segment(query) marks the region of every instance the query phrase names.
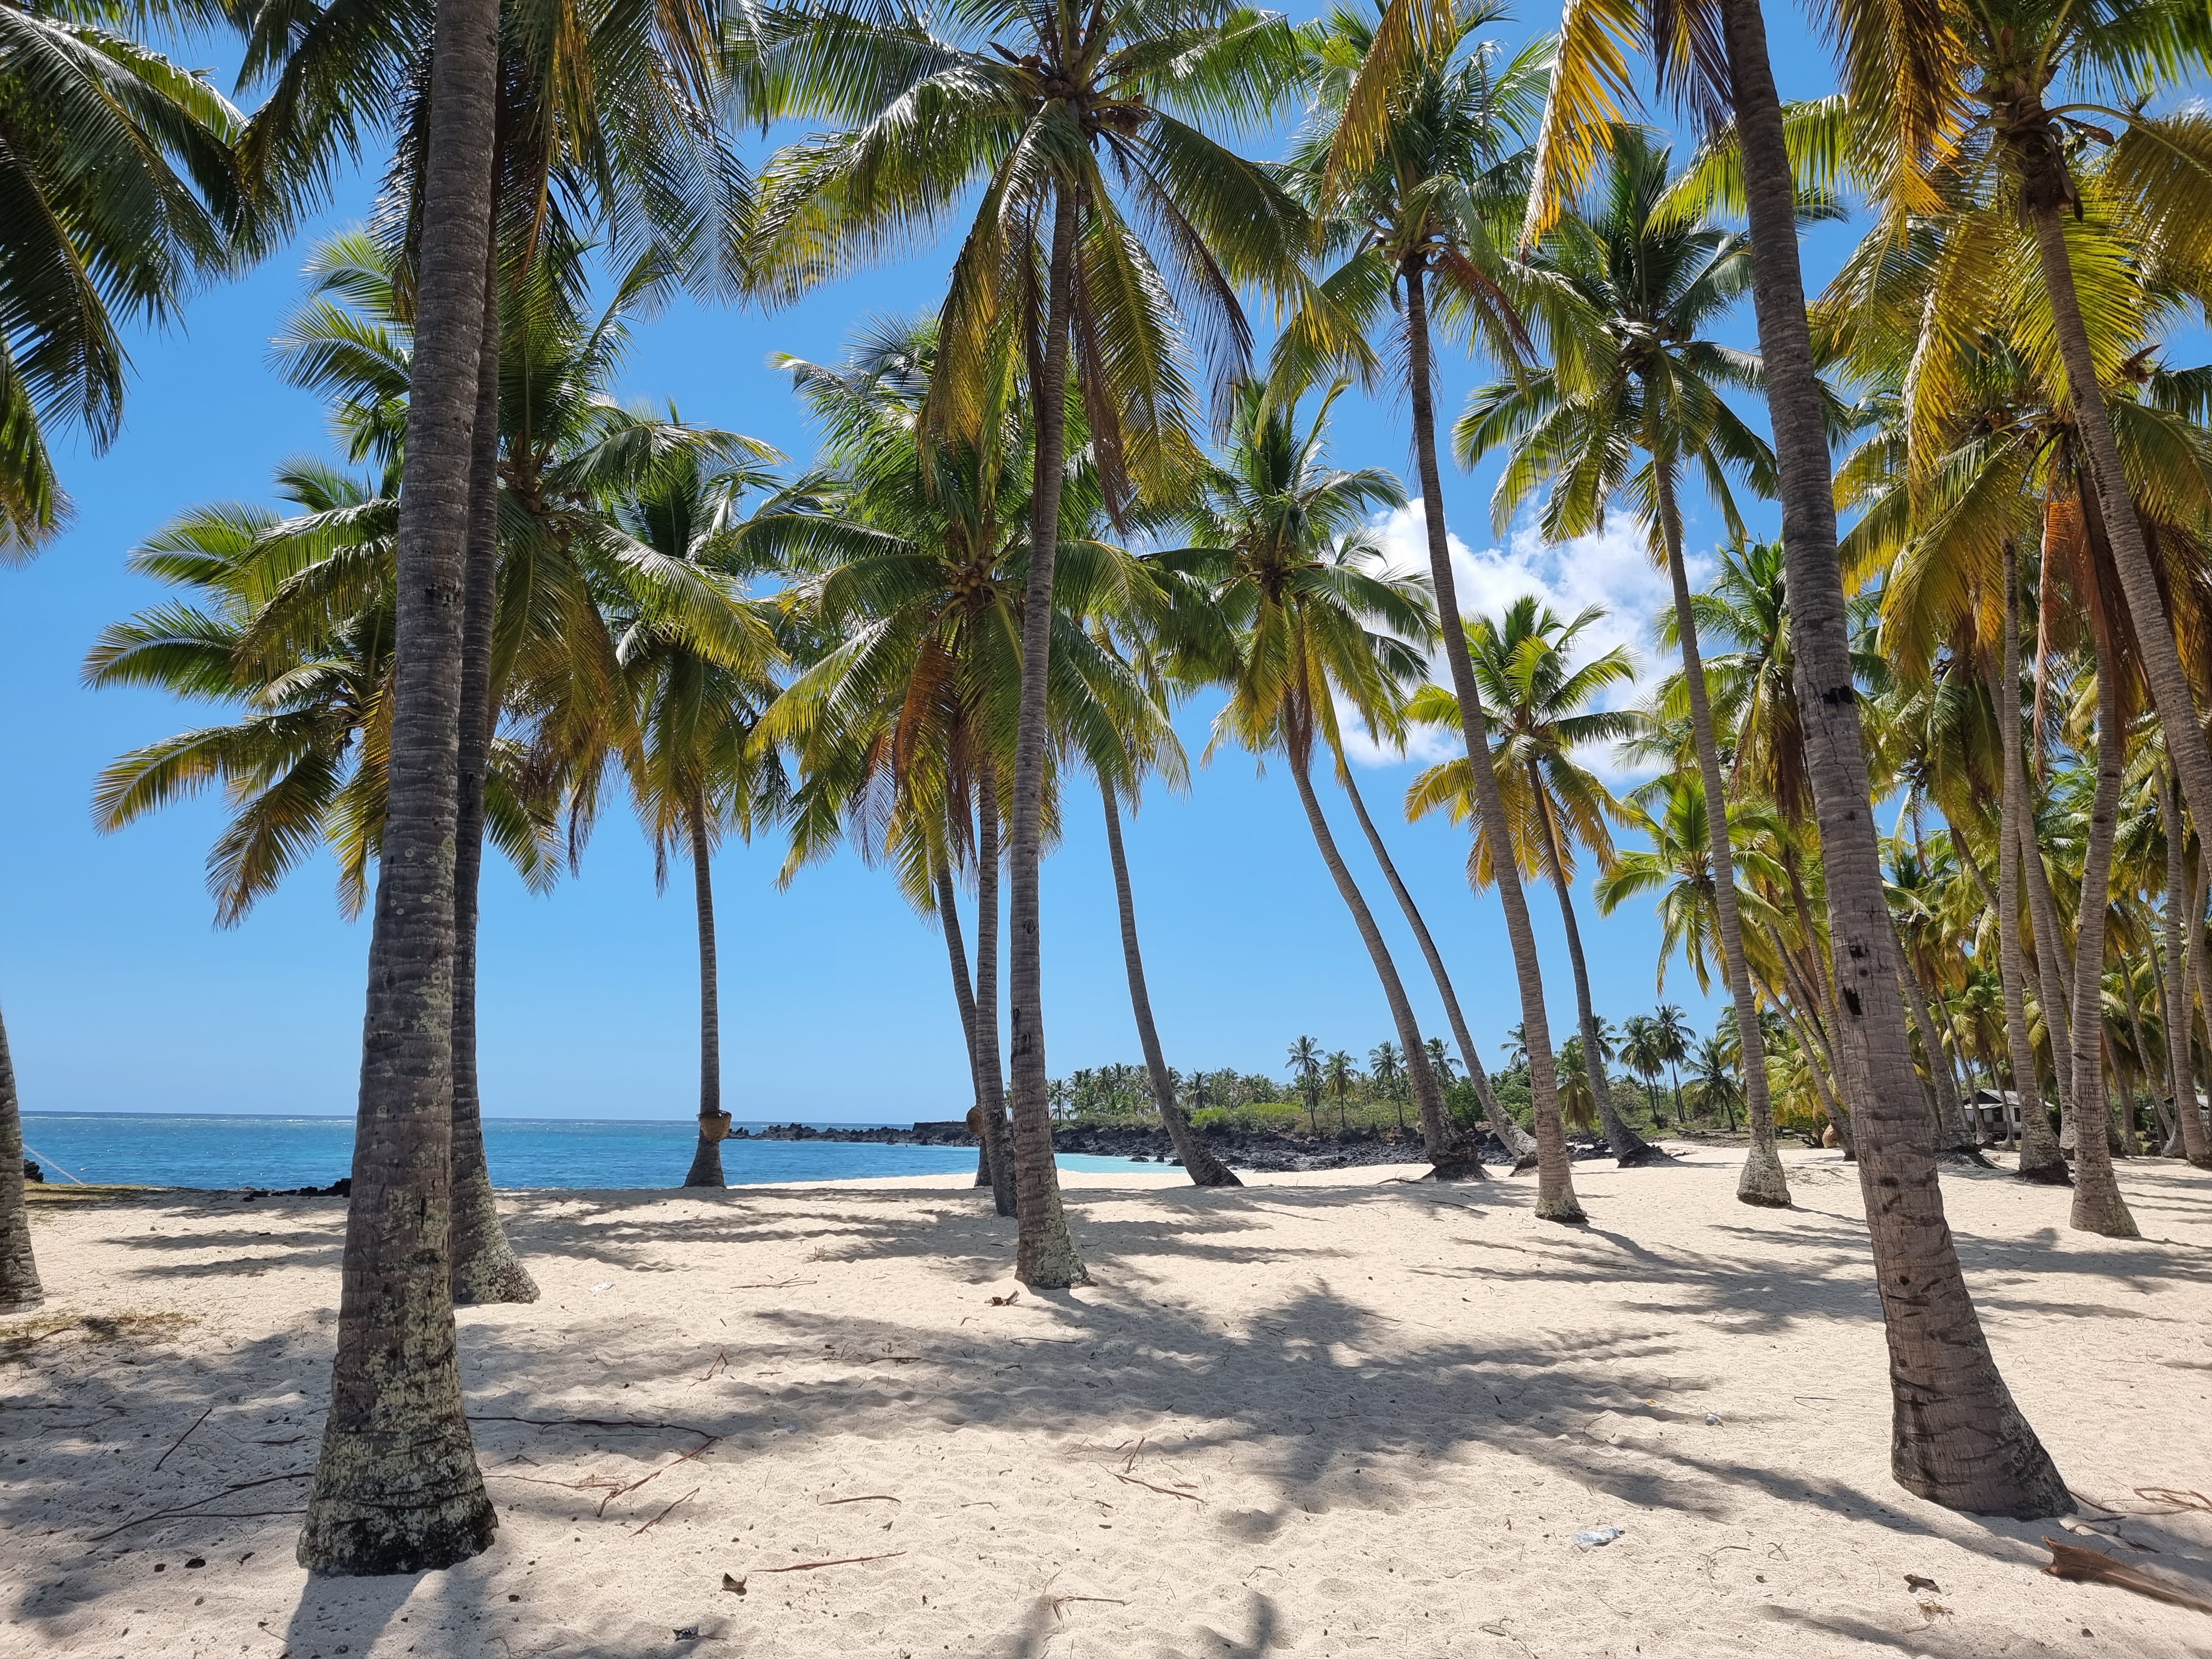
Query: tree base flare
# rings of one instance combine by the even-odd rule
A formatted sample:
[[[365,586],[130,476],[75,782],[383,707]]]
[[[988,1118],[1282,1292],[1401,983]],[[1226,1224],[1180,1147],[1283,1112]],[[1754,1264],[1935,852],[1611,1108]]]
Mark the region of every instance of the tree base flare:
[[[1935,1450],[1931,1438],[1914,1432],[1915,1427],[1901,1407],[1893,1420],[1892,1470],[1897,1483],[1912,1494],[1957,1512],[2027,1520],[2054,1517],[2073,1513],[2078,1506],[2040,1441],[2011,1400],[2002,1382],[1997,1380],[1994,1430],[1977,1431],[1969,1438],[1956,1428],[1950,1434],[1974,1455],[1965,1458],[1921,1456]],[[1940,1471],[1926,1465],[1940,1462]]]
[[[312,1498],[295,1553],[300,1565],[314,1575],[327,1577],[410,1575],[447,1568],[480,1554],[491,1545],[495,1529],[495,1512],[479,1482],[473,1489],[422,1507],[376,1507],[351,1499],[318,1494]]]
[[[2024,1156],[2014,1173],[2014,1178],[2026,1182],[2049,1186],[2070,1187],[2073,1183],[2071,1172],[2063,1157],[2031,1164]]]
[[[531,1304],[539,1299],[540,1291],[518,1256],[501,1241],[496,1248],[478,1252],[455,1273],[452,1288],[453,1303],[458,1306]]]
[[[1571,1192],[1548,1200],[1540,1199],[1534,1212],[1538,1219],[1565,1224],[1584,1224],[1589,1218],[1574,1194]]]
[[[1621,1169],[1638,1168],[1656,1164],[1662,1164],[1674,1163],[1674,1156],[1660,1147],[1639,1139],[1635,1148],[1624,1155],[1617,1155],[1616,1166]]]
[[[1479,1158],[1462,1158],[1445,1154],[1434,1162],[1425,1178],[1442,1182],[1476,1181],[1488,1179],[1489,1171]]]
[[[1785,1173],[1776,1152],[1771,1146],[1753,1145],[1746,1160],[1736,1194],[1739,1201],[1759,1207],[1790,1208],[1792,1205]]]
[[[42,1288],[35,1284],[27,1289],[13,1288],[0,1291],[0,1315],[26,1312],[41,1307],[45,1299]]]
[[[2117,1192],[2098,1195],[2077,1185],[2069,1224],[2072,1229],[2108,1237],[2132,1239],[2141,1237],[2140,1231],[2125,1203]]]

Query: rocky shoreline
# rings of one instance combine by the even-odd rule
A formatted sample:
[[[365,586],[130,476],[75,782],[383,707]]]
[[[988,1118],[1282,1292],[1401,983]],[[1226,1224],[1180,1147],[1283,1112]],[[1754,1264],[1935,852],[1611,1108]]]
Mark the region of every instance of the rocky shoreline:
[[[1366,1131],[1308,1136],[1216,1127],[1202,1130],[1204,1141],[1233,1169],[1270,1173],[1423,1162],[1422,1145],[1416,1131],[1402,1138]],[[735,1129],[731,1139],[963,1146],[976,1144],[963,1121],[919,1122],[908,1128],[883,1126],[861,1128],[825,1128],[795,1123],[753,1131]],[[1176,1164],[1179,1162],[1168,1133],[1160,1127],[1057,1126],[1054,1132],[1058,1152]],[[1492,1164],[1510,1164],[1501,1145],[1486,1130],[1479,1138],[1482,1158]],[[1609,1156],[1601,1142],[1570,1140],[1570,1152],[1576,1159]]]

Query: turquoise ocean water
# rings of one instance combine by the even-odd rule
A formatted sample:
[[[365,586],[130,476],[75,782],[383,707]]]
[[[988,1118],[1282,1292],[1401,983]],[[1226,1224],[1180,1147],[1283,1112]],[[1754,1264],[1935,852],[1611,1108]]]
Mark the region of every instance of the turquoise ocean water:
[[[354,1138],[351,1117],[26,1113],[24,1137],[52,1182],[70,1175],[89,1183],[130,1183],[223,1189],[325,1186],[349,1173]],[[494,1183],[503,1188],[643,1188],[678,1186],[687,1171],[696,1141],[695,1121],[487,1119],[487,1153]],[[974,1170],[973,1148],[733,1139],[723,1145],[725,1175],[732,1185]],[[1063,1153],[1062,1169],[1101,1170],[1136,1167],[1125,1160]]]

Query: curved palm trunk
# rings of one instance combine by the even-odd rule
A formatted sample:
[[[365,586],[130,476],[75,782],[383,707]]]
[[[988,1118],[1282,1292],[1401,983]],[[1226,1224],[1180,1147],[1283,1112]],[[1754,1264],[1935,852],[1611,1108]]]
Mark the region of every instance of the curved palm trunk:
[[[976,1079],[983,1124],[984,1158],[989,1172],[996,1212],[1002,1217],[1016,1217],[1019,1202],[1015,1149],[1008,1133],[999,1018],[999,970],[1000,940],[1000,813],[994,773],[988,761],[978,767],[976,972],[975,1009]]]
[[[485,787],[498,711],[491,671],[497,582],[500,326],[496,239],[487,258],[475,428],[472,438],[466,580],[464,601],[454,906],[452,1295],[457,1305],[535,1302],[539,1291],[503,1233],[489,1177],[483,1127],[477,1060],[477,969]]]
[[[1528,779],[1544,833],[1546,858],[1549,876],[1559,906],[1576,994],[1579,1031],[1582,1036],[1584,1073],[1610,1149],[1620,1167],[1634,1167],[1666,1156],[1647,1143],[1622,1121],[1613,1103],[1589,989],[1586,963],[1570,886],[1564,872],[1557,830],[1543,792],[1541,781],[1532,765]]]
[[[2073,1091],[2076,1127],[2075,1181],[2070,1225],[2106,1237],[2136,1237],[2141,1236],[2118,1188],[2109,1144],[2110,1115],[2106,1097],[2101,981],[2109,903],[2109,886],[2124,759],[2115,654],[2096,598],[2088,605],[2097,659],[2097,744],[2096,776],[2080,898],[2073,1017],[2077,1042]]]
[[[2007,1390],[1966,1288],[1937,1183],[1932,1128],[1920,1108],[1899,1000],[1888,990],[1894,967],[1849,647],[1849,621],[1837,558],[1832,482],[1801,273],[1790,161],[1758,0],[1720,0],[1753,252],[1753,295],[1778,466],[1798,690],[1823,852],[1838,996],[1845,1015],[1838,1035],[1857,1134],[1861,1184],[1884,1314],[1893,1389],[1892,1473],[1906,1489],[1955,1510],[2027,1517],[2064,1514],[2071,1501],[2053,1464]]]
[[[2033,229],[2070,404],[2087,452],[2094,496],[2133,625],[2139,661],[2192,816],[2199,823],[2212,823],[2212,746],[2208,744],[2194,693],[2181,659],[2131,492],[2126,484],[2080,304],[2063,227],[2064,161],[2056,132],[2033,122],[2020,129],[2013,147],[2023,176],[2022,194]]]
[[[1509,848],[1504,807],[1492,769],[1485,714],[1460,618],[1451,566],[1437,455],[1432,391],[1433,372],[1424,270],[1418,263],[1406,268],[1407,368],[1416,459],[1422,485],[1423,513],[1430,568],[1447,658],[1461,711],[1463,738],[1475,785],[1478,820],[1492,848]],[[1531,1087],[1538,1174],[1536,1213],[1540,1218],[1572,1224],[1588,1219],[1574,1189],[1559,1103],[1539,956],[1525,894],[1510,852],[1492,861],[1515,966]]]
[[[2151,1054],[2141,1016],[2141,999],[2134,974],[2128,971],[2126,980],[2127,1010],[2136,1063],[2131,1067],[2138,1087],[2133,1092],[2122,1085],[2120,1101],[2120,1155],[2132,1158],[2140,1154],[2137,1096],[2154,1099],[2157,1084],[2151,1068]]]
[[[1241,1181],[1207,1147],[1180,1106],[1154,1022],[1141,957],[1118,807],[1113,785],[1102,780],[1101,793],[1118,906],[1124,959],[1132,1005],[1152,1091],[1164,1124],[1191,1181],[1200,1187],[1242,1186]]]
[[[956,887],[949,867],[940,866],[934,877],[936,907],[947,950],[957,1008],[962,1022],[964,1048],[970,1068],[971,1090],[974,1103],[972,1119],[976,1127],[978,1165],[974,1184],[977,1188],[993,1186],[988,1139],[983,1133],[975,1028],[975,1003],[958,913]]]
[[[441,1569],[486,1549],[496,1528],[465,1419],[450,1285],[453,924],[462,623],[477,374],[489,240],[498,9],[493,0],[440,0],[435,20],[416,325],[397,546],[398,606],[387,806],[369,957],[362,1077],[331,1401],[296,1555],[311,1573],[387,1574]]]
[[[1810,977],[1818,1002],[1807,1004],[1808,1009],[1826,1008],[1826,1021],[1821,1025],[1830,1060],[1831,1075],[1839,1093],[1844,1090],[1844,1071],[1830,1034],[1842,1030],[1841,1006],[1831,967],[1832,952],[1824,952],[1802,880],[1799,858],[1794,849],[1784,849],[1782,861],[1788,877],[1794,912],[1806,941],[1805,959],[1811,964]],[[1834,1121],[1846,1164],[1856,1160],[1855,1133],[1846,1097],[1838,1102],[1839,1112]]]
[[[1674,494],[1673,461],[1654,438],[1650,443],[1662,543],[1668,565],[1701,784],[1707,808],[1709,848],[1717,920],[1741,1048],[1750,1135],[1736,1196],[1744,1203],[1767,1207],[1789,1207],[1791,1200],[1776,1144],[1768,1067],[1755,994],[1744,949],[1724,787],[1684,556],[1679,507]]]
[[[720,1188],[726,1185],[720,1151],[732,1122],[720,1101],[718,956],[711,875],[711,856],[703,801],[694,796],[686,814],[695,880],[700,969],[701,1058],[698,1135],[694,1158],[683,1185],[687,1188]]]
[[[1443,958],[1364,805],[1348,769],[1340,767],[1337,778],[1349,798],[1370,847],[1419,943],[1443,1001],[1455,1040],[1492,1129],[1516,1164],[1534,1156],[1535,1140],[1503,1112],[1468,1028]]]
[[[1451,1137],[1440,1089],[1401,981],[1372,914],[1337,848],[1310,781],[1310,750],[1294,738],[1287,745],[1291,770],[1316,843],[1367,950],[1378,976],[1399,1036],[1423,1129],[1426,1152],[1439,1179],[1479,1177],[1485,1174],[1478,1156],[1464,1139]]]
[[[2026,841],[2020,830],[2027,800],[2019,701],[2019,574],[2016,548],[2005,545],[2004,635],[1993,688],[2003,750],[1998,842],[1998,918],[2000,974],[2006,1012],[2006,1033],[2017,1107],[2020,1144],[2017,1177],[2042,1184],[2067,1185],[2072,1177],[2049,1122],[2040,1094],[2039,1071],[2025,1006],[2025,957],[2021,924],[2022,849]]]
[[[41,1304],[44,1291],[36,1267],[28,1228],[24,1164],[25,1159],[18,1093],[4,1027],[0,1022],[0,1314],[22,1312]]]
[[[1903,942],[1899,940],[1899,992],[1905,1000],[1907,1025],[1917,1028],[1927,1061],[1929,1103],[1937,1135],[1936,1143],[1938,1152],[1980,1159],[1978,1149],[1966,1129],[1964,1113],[1932,1009],[1917,976],[1905,959]]]
[[[1087,1274],[1065,1218],[1054,1158],[1042,1017],[1039,891],[1042,798],[1048,740],[1047,708],[1051,622],[1065,447],[1065,403],[1078,207],[1065,187],[1055,188],[1043,343],[1030,400],[1036,427],[1029,569],[1026,574],[1017,739],[1009,841],[1011,962],[1009,973],[1013,1146],[1018,1217],[1017,1275],[1032,1288],[1060,1288],[1087,1282]]]
[[[1840,1124],[1844,1115],[1835,1098],[1813,1037],[1807,1030],[1803,1018],[1787,1000],[1778,1000],[1777,1006],[1785,1024],[1805,1053],[1807,1071],[1822,1109],[1832,1125]],[[1838,1127],[1838,1139],[1842,1136],[1841,1127]]]
[[[2185,918],[2197,918],[2202,907],[2186,869],[2186,832],[2178,797],[2178,783],[2171,774],[2160,790],[2159,807],[2167,846],[2166,866],[2167,884],[2163,927],[2166,967],[2165,1012],[2168,1052],[2168,1083],[2184,1158],[2198,1168],[2212,1167],[2212,1151],[2203,1115],[2197,1111],[2190,1050],[2190,965],[2184,941]]]

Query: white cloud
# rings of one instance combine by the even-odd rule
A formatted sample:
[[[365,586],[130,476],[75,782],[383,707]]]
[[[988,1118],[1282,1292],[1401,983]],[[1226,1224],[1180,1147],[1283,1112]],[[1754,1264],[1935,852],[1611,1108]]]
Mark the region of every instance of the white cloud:
[[[1601,532],[1552,544],[1526,524],[1512,530],[1502,547],[1472,550],[1455,534],[1448,540],[1462,614],[1497,616],[1516,598],[1534,594],[1566,621],[1594,605],[1607,612],[1579,635],[1582,659],[1626,646],[1643,676],[1634,685],[1613,688],[1605,707],[1632,705],[1671,665],[1672,653],[1657,641],[1655,619],[1672,603],[1668,574],[1652,558],[1644,533],[1626,515],[1619,515]],[[1370,767],[1435,763],[1460,751],[1455,736],[1431,727],[1415,732],[1404,755],[1375,743],[1350,709],[1340,706],[1347,754],[1357,764]],[[1379,515],[1371,526],[1394,568],[1425,573],[1429,563],[1421,501]],[[1649,769],[1626,768],[1607,744],[1585,750],[1583,761],[1614,787],[1649,775]],[[1710,561],[1692,555],[1688,573],[1693,589],[1710,575]],[[1432,669],[1438,683],[1449,684],[1449,672],[1438,652]]]

